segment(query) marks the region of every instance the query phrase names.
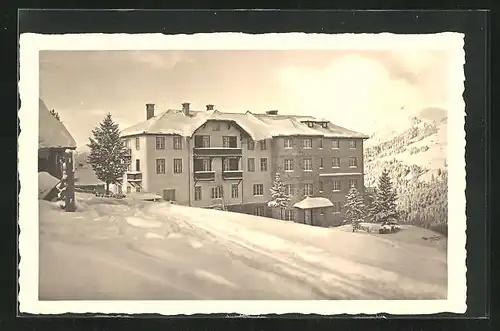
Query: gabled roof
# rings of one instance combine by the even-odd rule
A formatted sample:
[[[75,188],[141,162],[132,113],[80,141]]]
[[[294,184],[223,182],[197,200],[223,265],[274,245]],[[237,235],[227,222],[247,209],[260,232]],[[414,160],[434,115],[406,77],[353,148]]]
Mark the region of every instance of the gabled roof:
[[[301,209],[305,209],[320,208],[329,207],[333,206],[333,204],[329,199],[322,197],[309,197],[307,196],[302,200],[294,204],[293,207]]]
[[[48,109],[43,100],[39,98],[39,149],[44,148],[59,148],[76,149],[76,142],[64,125],[51,114]]]
[[[245,113],[239,113],[221,112],[217,110],[209,111],[202,111],[190,110],[188,117],[180,110],[171,109],[150,119],[127,128],[121,132],[122,137],[145,134],[171,134],[185,136],[192,136],[198,128],[209,121],[229,121],[235,123],[253,139],[258,140],[267,139],[272,137],[301,135],[304,136],[318,136],[344,138],[357,138],[368,139],[366,135],[329,123],[326,128],[317,125],[312,128],[303,122],[307,121],[316,122],[324,122],[324,119],[318,119],[311,116],[255,114],[249,111]]]

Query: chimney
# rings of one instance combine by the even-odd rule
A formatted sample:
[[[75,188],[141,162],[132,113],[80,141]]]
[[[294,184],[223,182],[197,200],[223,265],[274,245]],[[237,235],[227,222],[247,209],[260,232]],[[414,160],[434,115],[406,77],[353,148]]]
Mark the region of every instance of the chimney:
[[[182,103],[182,111],[186,116],[189,115],[190,107],[190,103],[184,102],[186,103]]]
[[[215,110],[214,109],[214,105],[212,104],[207,104],[206,106],[206,110],[209,111]]]
[[[267,112],[266,110],[266,115],[276,115],[278,114],[278,110],[268,110]]]
[[[147,105],[146,103],[146,116],[147,120],[148,120],[156,115],[154,114],[155,108],[155,104],[148,103]]]

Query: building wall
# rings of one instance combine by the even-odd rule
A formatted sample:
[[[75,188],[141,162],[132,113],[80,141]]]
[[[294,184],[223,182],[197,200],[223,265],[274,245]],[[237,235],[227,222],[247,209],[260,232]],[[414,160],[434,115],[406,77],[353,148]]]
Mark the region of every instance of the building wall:
[[[183,205],[189,205],[189,190],[185,189],[189,186],[189,180],[192,175],[190,174],[189,161],[189,151],[186,137],[181,137],[182,145],[182,149],[174,149],[174,137],[180,137],[174,135],[148,135],[146,138],[146,145],[147,161],[144,167],[143,177],[146,172],[148,181],[146,192],[155,193],[164,197],[164,190],[171,189],[175,189],[176,202]],[[157,174],[156,167],[156,159],[165,159],[165,174]],[[174,173],[174,159],[182,159],[182,173]],[[165,149],[156,149],[156,137],[164,137],[165,141]]]

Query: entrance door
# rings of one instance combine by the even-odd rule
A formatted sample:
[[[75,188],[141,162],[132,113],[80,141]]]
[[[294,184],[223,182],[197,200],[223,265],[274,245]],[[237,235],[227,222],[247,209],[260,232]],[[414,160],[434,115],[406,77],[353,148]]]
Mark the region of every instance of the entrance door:
[[[304,212],[304,223],[310,225],[312,224],[312,209],[305,209]]]

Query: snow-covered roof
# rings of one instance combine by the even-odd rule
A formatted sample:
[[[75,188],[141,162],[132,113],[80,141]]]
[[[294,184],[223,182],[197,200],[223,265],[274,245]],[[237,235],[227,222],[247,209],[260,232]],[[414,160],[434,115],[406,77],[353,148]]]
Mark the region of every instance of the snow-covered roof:
[[[356,138],[367,139],[366,135],[329,123],[326,129],[317,124],[312,128],[302,121],[322,122],[327,120],[322,119],[318,119],[311,116],[255,114],[249,111],[245,113],[238,113],[222,112],[217,110],[207,111],[199,111],[191,110],[187,116],[180,110],[171,109],[150,119],[132,126],[121,131],[121,135],[125,137],[144,134],[171,134],[185,136],[192,136],[196,130],[208,121],[227,121],[232,122],[237,125],[244,131],[254,140],[259,140],[282,136],[291,136],[295,135]]]
[[[77,168],[74,175],[75,177],[75,185],[76,187],[81,186],[100,185],[104,185],[105,183],[97,178],[97,177],[95,173],[92,168],[87,166],[88,167]]]
[[[39,149],[44,148],[63,148],[76,149],[76,142],[64,125],[51,114],[50,113],[47,107],[42,99],[39,99]]]
[[[322,197],[305,197],[304,199],[294,204],[293,207],[301,209],[305,209],[320,208],[329,207],[333,206],[333,204],[329,199]]]

